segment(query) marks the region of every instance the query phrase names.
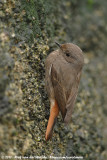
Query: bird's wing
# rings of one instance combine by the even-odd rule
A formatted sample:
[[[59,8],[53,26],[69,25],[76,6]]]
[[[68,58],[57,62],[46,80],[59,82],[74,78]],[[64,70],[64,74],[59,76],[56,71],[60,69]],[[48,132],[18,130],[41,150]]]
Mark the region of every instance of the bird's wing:
[[[75,82],[74,80],[73,84],[70,95],[69,95],[66,105],[67,112],[66,113],[64,120],[65,123],[69,123],[69,122],[71,119],[71,117],[73,109],[76,99],[78,92],[79,85],[81,74],[81,72],[79,72],[76,77]]]
[[[56,99],[60,110],[63,118],[66,123],[70,121],[73,108],[76,98],[78,91],[78,87],[80,79],[81,72],[80,72],[77,74],[76,75],[75,70],[72,70],[74,69],[66,66],[66,68],[64,65],[60,66],[60,68],[57,67],[57,62],[56,65],[52,65],[51,72],[51,79],[54,90],[55,96]]]
[[[65,108],[66,104],[66,97],[63,85],[62,86],[60,74],[58,74],[59,70],[58,72],[58,67],[56,70],[56,66],[52,65],[51,72],[51,79],[54,90],[54,92],[55,98],[58,104],[58,106],[61,112],[63,119],[64,119],[66,112],[66,106]]]

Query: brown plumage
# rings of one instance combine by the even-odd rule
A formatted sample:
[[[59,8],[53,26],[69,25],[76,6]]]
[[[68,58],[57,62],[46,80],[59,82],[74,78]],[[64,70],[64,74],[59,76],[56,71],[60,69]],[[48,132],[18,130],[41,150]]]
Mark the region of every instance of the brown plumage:
[[[84,62],[83,54],[82,53],[81,49],[77,46],[71,43],[68,43],[60,45],[57,42],[57,44],[59,47],[59,49],[50,53],[46,60],[46,61],[45,65],[46,69],[45,79],[47,92],[50,100],[50,107],[51,105],[50,116],[46,132],[46,137],[45,135],[46,140],[49,140],[50,139],[52,135],[52,131],[57,117],[59,113],[59,111],[61,112],[62,116],[64,122],[67,123],[70,121],[73,109],[78,91],[78,88],[80,80],[81,73]]]

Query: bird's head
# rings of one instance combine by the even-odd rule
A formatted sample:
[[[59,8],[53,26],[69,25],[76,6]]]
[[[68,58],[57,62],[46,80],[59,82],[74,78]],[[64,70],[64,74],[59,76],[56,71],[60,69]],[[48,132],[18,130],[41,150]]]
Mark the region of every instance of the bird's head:
[[[77,63],[80,64],[78,63],[82,64],[81,63],[83,64],[84,62],[83,53],[82,55],[82,50],[76,45],[72,43],[60,44],[56,42],[55,42],[58,46],[60,49],[60,51],[62,55],[65,59],[67,62],[75,64]]]

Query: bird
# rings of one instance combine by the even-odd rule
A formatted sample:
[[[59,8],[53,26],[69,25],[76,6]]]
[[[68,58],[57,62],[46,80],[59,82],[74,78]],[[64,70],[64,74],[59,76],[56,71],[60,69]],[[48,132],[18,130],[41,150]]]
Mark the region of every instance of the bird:
[[[81,49],[76,45],[72,43],[59,44],[58,42],[54,42],[57,44],[58,48],[57,50],[51,52],[47,57],[45,63],[45,85],[49,99],[50,103],[50,114],[46,131],[45,138],[47,142],[50,138],[51,139],[54,126],[56,122],[56,121],[60,111],[62,116],[63,121],[66,125],[70,122],[74,106],[78,92],[79,84],[81,76],[82,70],[84,63],[84,57]]]

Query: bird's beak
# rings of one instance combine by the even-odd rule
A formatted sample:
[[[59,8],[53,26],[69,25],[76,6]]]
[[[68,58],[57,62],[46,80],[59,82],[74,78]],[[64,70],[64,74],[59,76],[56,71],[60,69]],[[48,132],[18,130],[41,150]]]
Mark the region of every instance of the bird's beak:
[[[55,42],[58,47],[61,48],[61,45],[57,42]]]

